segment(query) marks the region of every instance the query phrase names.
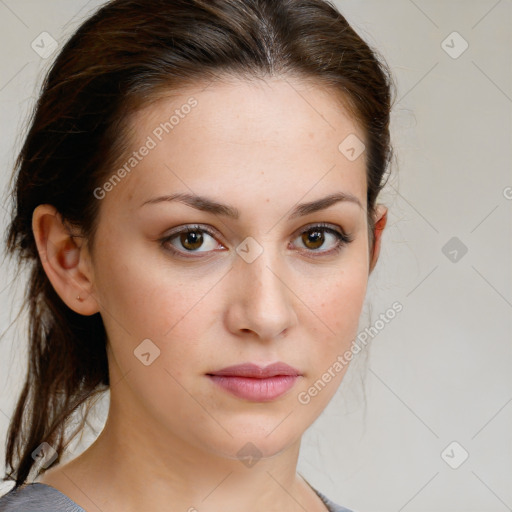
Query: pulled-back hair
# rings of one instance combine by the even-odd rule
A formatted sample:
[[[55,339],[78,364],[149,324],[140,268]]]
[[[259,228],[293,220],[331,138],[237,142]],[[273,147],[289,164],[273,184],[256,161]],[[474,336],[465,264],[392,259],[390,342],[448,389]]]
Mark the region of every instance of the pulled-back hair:
[[[165,93],[225,77],[257,78],[292,76],[323,86],[329,86],[364,132],[366,148],[367,210],[370,244],[373,248],[373,214],[392,155],[389,126],[394,85],[390,72],[380,56],[365,43],[332,4],[321,0],[112,0],[81,25],[60,52],[45,77],[41,93],[31,117],[28,133],[16,161],[13,178],[13,212],[6,239],[8,255],[17,257],[19,268],[26,264],[30,273],[24,300],[29,316],[28,371],[9,428],[6,446],[6,480],[14,480],[17,487],[25,482],[34,465],[33,451],[46,441],[60,456],[84,423],[70,435],[66,433],[73,413],[97,394],[109,388],[106,333],[100,314],[83,316],[72,311],[59,297],[45,273],[39,257],[32,229],[32,213],[39,204],[52,204],[69,225],[79,227],[92,249],[100,204],[93,191],[109,177],[127,146],[128,116]]]

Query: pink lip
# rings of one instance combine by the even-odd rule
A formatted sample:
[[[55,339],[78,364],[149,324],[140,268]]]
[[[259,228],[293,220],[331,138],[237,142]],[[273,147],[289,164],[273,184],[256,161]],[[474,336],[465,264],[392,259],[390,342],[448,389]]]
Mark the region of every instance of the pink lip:
[[[210,379],[225,390],[238,397],[252,401],[265,402],[273,400],[282,395],[292,388],[298,378],[301,374],[298,370],[282,362],[278,362],[267,366],[263,368],[251,363],[232,366],[207,374]]]

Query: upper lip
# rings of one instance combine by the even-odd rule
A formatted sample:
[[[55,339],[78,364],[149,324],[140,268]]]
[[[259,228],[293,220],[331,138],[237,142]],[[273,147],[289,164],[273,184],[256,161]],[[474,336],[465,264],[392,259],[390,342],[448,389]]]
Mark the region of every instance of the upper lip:
[[[300,372],[296,369],[282,362],[278,362],[262,367],[252,363],[246,363],[230,366],[217,371],[211,372],[207,375],[228,376],[234,376],[258,378],[267,378],[281,375],[292,376],[299,376]]]

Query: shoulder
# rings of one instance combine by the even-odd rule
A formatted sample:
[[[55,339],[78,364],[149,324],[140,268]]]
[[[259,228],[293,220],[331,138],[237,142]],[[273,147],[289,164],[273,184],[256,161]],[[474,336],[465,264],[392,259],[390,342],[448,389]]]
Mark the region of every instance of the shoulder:
[[[357,512],[352,510],[351,510],[339,505],[335,503],[329,499],[319,491],[317,489],[313,489],[318,495],[324,503],[330,512]]]
[[[69,498],[56,489],[48,485],[36,482],[25,484],[17,488],[13,488],[6,494],[0,498],[0,512],[86,512]],[[355,512],[339,505],[330,500],[315,488],[314,490],[325,504],[330,512]]]
[[[0,497],[0,512],[83,512],[85,511],[69,498],[56,489],[48,485],[37,482],[35,483],[27,483],[17,488],[15,487],[6,494]]]

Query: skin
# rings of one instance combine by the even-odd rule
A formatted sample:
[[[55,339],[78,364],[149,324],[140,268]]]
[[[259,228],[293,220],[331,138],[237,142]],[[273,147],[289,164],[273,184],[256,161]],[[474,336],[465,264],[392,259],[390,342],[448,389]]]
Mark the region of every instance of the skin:
[[[132,150],[137,150],[156,127],[192,96],[199,102],[126,177],[102,198],[94,251],[83,238],[70,238],[70,232],[52,205],[39,205],[33,213],[33,229],[44,268],[60,298],[73,310],[84,315],[101,314],[107,331],[111,392],[109,416],[104,429],[92,446],[76,459],[47,471],[39,480],[60,490],[89,512],[164,510],[214,511],[325,511],[325,506],[296,471],[301,436],[325,408],[342,381],[346,366],[306,405],[297,398],[328,370],[355,338],[369,276],[377,261],[388,211],[380,204],[376,212],[376,242],[372,253],[369,248],[366,202],[365,154],[350,162],[337,147],[352,132],[364,141],[364,135],[330,92],[290,78],[274,78],[254,83],[235,79],[167,97],[139,111],[133,119]],[[274,401],[254,403],[231,395],[211,382],[206,373],[246,361],[263,365],[282,360],[302,372],[293,388]],[[176,192],[202,195],[239,209],[238,220],[200,210],[176,201],[140,206],[150,198]],[[158,241],[175,227],[198,223],[214,229],[214,237],[204,233],[194,258],[176,257],[168,249],[169,245],[187,255],[178,235],[165,245]],[[346,201],[289,221],[288,214],[296,205],[325,197],[334,192],[351,193],[362,205]],[[321,221],[354,237],[336,253],[323,254],[336,246],[336,238],[326,230],[323,246],[300,234]],[[248,237],[254,238],[264,251],[250,264],[236,253],[236,248]],[[160,355],[147,367],[133,353],[147,337],[160,349]],[[242,463],[237,452],[250,441],[262,455],[251,468]]]

